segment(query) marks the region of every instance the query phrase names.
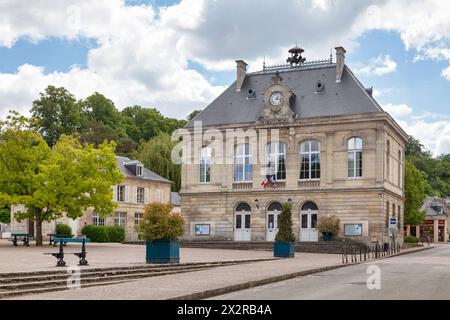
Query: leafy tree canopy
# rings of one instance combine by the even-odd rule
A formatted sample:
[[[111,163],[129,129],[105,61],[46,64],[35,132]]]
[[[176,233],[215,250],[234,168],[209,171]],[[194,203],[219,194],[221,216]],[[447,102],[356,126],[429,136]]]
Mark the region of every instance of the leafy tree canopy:
[[[423,223],[426,213],[420,210],[420,209],[426,197],[426,191],[429,187],[428,183],[424,177],[423,173],[416,168],[410,160],[405,160],[405,197],[406,197],[404,213],[405,224],[415,225],[419,225]]]

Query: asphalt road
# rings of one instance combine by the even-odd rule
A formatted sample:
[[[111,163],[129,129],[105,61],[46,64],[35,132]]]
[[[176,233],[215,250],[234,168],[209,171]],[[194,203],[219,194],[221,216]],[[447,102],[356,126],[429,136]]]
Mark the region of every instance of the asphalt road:
[[[343,268],[289,280],[215,297],[211,299],[236,300],[271,300],[275,299],[292,300],[316,299],[321,300],[336,299],[341,300],[354,299],[361,300],[374,299],[378,300],[385,299],[441,299],[450,300],[450,244],[441,244],[432,249],[419,252]],[[376,275],[372,270],[379,270],[379,282],[374,282]],[[367,283],[369,277],[372,288],[379,284],[379,288],[369,289]]]

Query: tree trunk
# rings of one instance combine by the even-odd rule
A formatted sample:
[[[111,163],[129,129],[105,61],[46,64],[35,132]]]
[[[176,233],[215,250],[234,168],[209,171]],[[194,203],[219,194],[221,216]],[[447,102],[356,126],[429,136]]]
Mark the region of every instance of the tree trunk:
[[[36,211],[36,220],[35,218],[36,226],[36,233],[35,237],[36,241],[36,246],[41,246],[43,245],[42,236],[42,222],[41,213],[40,211]]]

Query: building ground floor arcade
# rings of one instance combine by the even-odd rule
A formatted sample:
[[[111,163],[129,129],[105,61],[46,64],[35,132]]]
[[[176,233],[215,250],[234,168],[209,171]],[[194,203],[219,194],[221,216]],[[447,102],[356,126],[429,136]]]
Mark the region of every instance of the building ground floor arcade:
[[[283,203],[287,202],[292,205],[292,212],[293,230],[298,241],[319,241],[321,236],[317,228],[317,224],[321,217],[335,215],[340,219],[340,236],[348,236],[367,241],[376,241],[388,236],[390,222],[395,221],[396,235],[403,239],[403,208],[404,200],[388,191],[376,188],[369,190],[357,189],[353,190],[329,191],[324,190],[316,191],[289,191],[285,190],[209,193],[182,193],[182,202],[181,211],[186,222],[184,239],[197,241],[204,240],[251,241],[274,241],[278,228],[278,217]]]

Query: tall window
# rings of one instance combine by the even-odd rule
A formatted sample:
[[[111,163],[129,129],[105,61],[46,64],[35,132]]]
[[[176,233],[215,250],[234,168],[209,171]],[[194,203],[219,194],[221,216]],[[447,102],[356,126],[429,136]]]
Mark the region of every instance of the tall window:
[[[143,204],[144,202],[145,188],[139,187],[137,187],[137,195],[136,197],[137,203],[141,203]]]
[[[95,212],[93,214],[93,224],[99,226],[104,226],[105,224],[105,218],[100,216],[99,213]]]
[[[313,140],[309,141],[301,142],[300,151],[300,179],[305,180],[320,179],[320,142]]]
[[[398,152],[398,186],[401,187],[402,185],[402,154],[400,149]]]
[[[114,225],[117,226],[124,227],[124,229],[126,225],[126,221],[127,213],[125,212],[116,212],[115,215]]]
[[[235,147],[234,162],[234,182],[250,182],[253,180],[252,173],[253,169],[252,160],[251,146],[248,144],[240,144]]]
[[[142,176],[143,174],[143,166],[141,165],[137,165],[136,168],[136,175],[138,176]]]
[[[360,137],[355,137],[348,140],[348,177],[351,178],[362,177],[362,155],[363,141]]]
[[[398,213],[397,222],[397,226],[398,230],[401,230],[401,225],[400,220],[401,222],[400,218],[401,220],[401,206],[398,206]]]
[[[143,218],[143,213],[140,213],[136,212],[134,218],[134,223],[135,225],[139,225]]]
[[[266,162],[267,168],[266,175],[275,175],[277,180],[286,180],[286,168],[285,164],[286,154],[286,144],[273,142],[267,145],[267,157]]]
[[[163,201],[163,190],[161,189],[156,189],[156,202],[158,202],[162,203]]]
[[[208,147],[204,147],[201,149],[200,160],[200,182],[203,183],[208,183],[210,182],[211,162],[211,149]]]
[[[390,180],[390,142],[391,141],[387,140],[387,144],[386,159],[386,166],[387,180]]]
[[[122,202],[126,201],[125,200],[125,186],[117,186],[117,201]]]
[[[389,201],[387,201],[386,206],[386,227],[389,227],[389,223],[390,215],[389,211],[390,205]]]

